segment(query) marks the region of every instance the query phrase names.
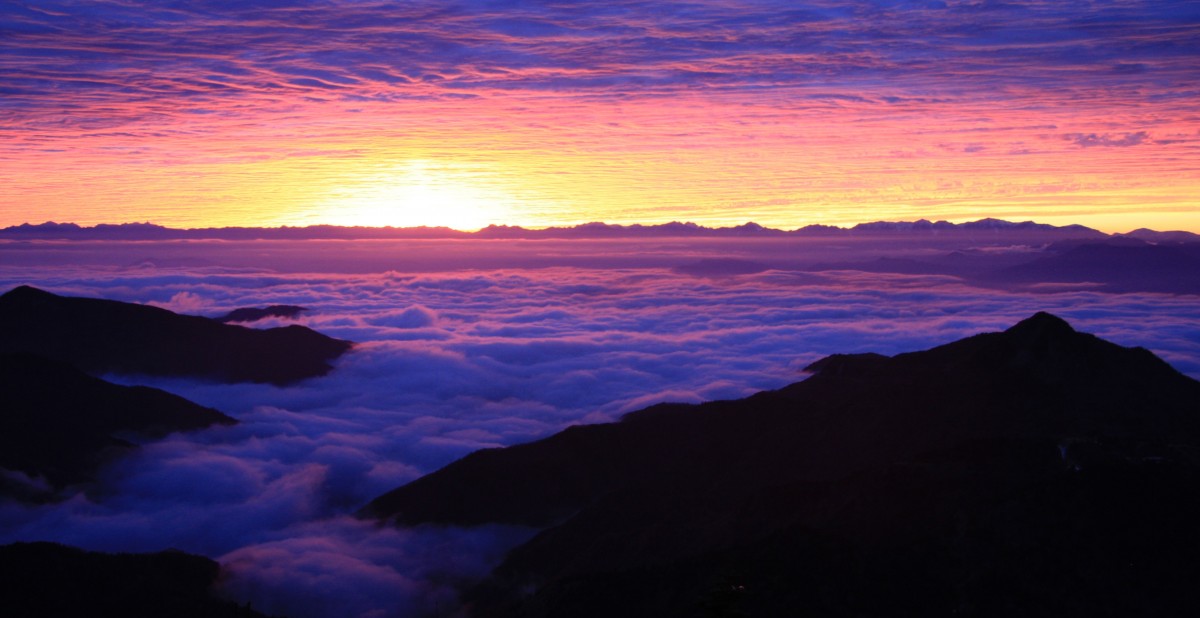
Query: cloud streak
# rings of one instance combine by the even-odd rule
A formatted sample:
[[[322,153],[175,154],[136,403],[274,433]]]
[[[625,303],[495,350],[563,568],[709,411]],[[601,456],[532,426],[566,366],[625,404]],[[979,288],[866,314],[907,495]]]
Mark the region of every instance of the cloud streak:
[[[808,2],[406,2],[359,1],[240,3],[216,0],[192,3],[106,2],[6,2],[0,17],[0,85],[5,99],[1,179],[24,204],[58,220],[114,222],[113,212],[173,225],[433,222],[418,206],[365,214],[362,202],[416,159],[441,165],[444,185],[472,185],[504,206],[483,222],[541,225],[588,221],[661,221],[677,217],[716,223],[761,222],[783,226],[861,221],[861,204],[891,204],[874,218],[964,216],[1033,216],[1083,191],[1098,210],[1139,193],[1139,212],[1173,203],[1148,187],[1189,191],[1195,138],[1194,48],[1199,17],[1188,2],[886,2],[819,0]],[[1029,201],[1034,187],[1100,168],[1112,176],[1106,184]],[[1119,146],[1139,135],[1137,158],[1093,145]],[[965,182],[956,195],[935,190],[946,177]],[[27,215],[5,209],[0,224],[20,224]],[[1000,199],[1006,210],[978,210]]]
[[[1101,135],[1093,134],[1067,134],[1064,138],[1082,147],[1124,147],[1137,146],[1143,144],[1149,136],[1145,130],[1134,133],[1127,133],[1119,137],[1106,134]]]

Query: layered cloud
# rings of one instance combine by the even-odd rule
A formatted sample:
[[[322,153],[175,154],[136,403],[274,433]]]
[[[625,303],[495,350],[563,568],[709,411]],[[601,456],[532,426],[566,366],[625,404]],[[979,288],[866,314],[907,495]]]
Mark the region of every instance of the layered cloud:
[[[1151,294],[1106,294],[1085,290],[1019,294],[974,288],[948,276],[873,274],[849,270],[806,272],[777,268],[737,275],[695,276],[671,269],[672,260],[747,255],[737,244],[633,245],[577,242],[580,263],[564,267],[565,245],[514,243],[530,253],[559,252],[556,258],[509,270],[461,269],[461,261],[421,265],[428,272],[365,269],[347,273],[282,272],[216,265],[184,268],[113,267],[129,257],[127,244],[110,245],[120,256],[103,255],[105,246],[62,246],[34,261],[0,267],[0,289],[27,282],[58,292],[155,303],[215,316],[238,307],[286,303],[309,307],[298,322],[359,343],[328,376],[285,388],[254,384],[226,385],[113,375],[115,381],[156,385],[236,416],[242,423],[154,442],[104,471],[102,487],[54,506],[0,508],[0,540],[53,540],[109,551],[149,551],[173,547],[217,557],[227,569],[226,593],[268,611],[301,617],[327,615],[332,606],[356,615],[401,616],[453,606],[456,586],[481,575],[530,530],[390,529],[355,521],[349,516],[370,499],[474,450],[534,440],[574,423],[607,421],[656,402],[735,398],[802,379],[802,367],[830,353],[874,351],[889,354],[925,348],[983,331],[1003,329],[1041,309],[1057,313],[1081,329],[1123,344],[1146,346],[1188,374],[1200,377],[1200,311],[1191,297]],[[312,264],[346,253],[350,244],[300,243]],[[189,247],[219,262],[242,245],[169,243],[156,248]],[[433,255],[441,245],[463,248],[453,241],[423,244]],[[52,255],[77,258],[70,268],[54,263]],[[784,251],[761,246],[756,260]],[[275,317],[256,326],[290,323]]]
[[[178,111],[201,115],[223,112],[230,99],[247,98],[286,107],[300,95],[321,100],[485,97],[512,91],[621,98],[648,97],[696,88],[713,91],[767,88],[770,95],[844,104],[930,102],[987,85],[1055,91],[1131,83],[1162,83],[1188,59],[1197,15],[1189,2],[1061,3],[1033,2],[743,2],[695,0],[688,2],[419,2],[397,3],[365,1],[240,3],[217,0],[185,3],[96,2],[84,7],[72,2],[7,3],[5,19],[12,94],[29,107],[43,108],[49,94],[65,88],[82,96],[59,104],[122,103],[131,114]],[[200,104],[173,111],[171,101],[182,97]],[[921,90],[937,84],[938,94]]]
[[[655,222],[679,218],[726,224],[754,220],[783,227],[889,218],[1071,215],[1177,209],[1194,189],[1197,16],[1190,1],[1026,2],[820,0],[805,2],[698,0],[679,2],[386,2],[369,0],[212,2],[5,2],[0,17],[0,88],[4,95],[0,179],[15,198],[0,206],[0,225],[51,219],[87,223],[146,220],[186,226],[330,222],[355,224],[540,225],[598,220]]]

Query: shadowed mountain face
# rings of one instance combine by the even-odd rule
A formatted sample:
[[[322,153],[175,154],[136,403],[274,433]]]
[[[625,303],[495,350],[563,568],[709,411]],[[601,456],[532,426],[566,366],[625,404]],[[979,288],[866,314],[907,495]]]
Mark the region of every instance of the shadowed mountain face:
[[[217,563],[206,558],[175,551],[168,551],[152,554],[108,554],[89,552],[52,543],[18,543],[0,547],[0,579],[4,584],[5,594],[0,596],[0,615],[28,618],[55,618],[67,616],[93,616],[207,618],[212,617],[251,618],[264,616],[248,608],[216,598],[210,590],[220,574]]]
[[[331,368],[328,362],[349,350],[351,343],[334,339],[298,325],[261,330],[223,324],[209,318],[181,315],[155,307],[107,300],[59,296],[27,286],[19,286],[0,297],[0,353],[27,352],[70,363],[90,373],[125,373],[170,376],[191,376],[223,381],[246,381],[285,384],[326,374]]]
[[[981,278],[982,282],[1012,285],[1030,285],[1042,283],[1068,283],[1091,282],[1108,292],[1133,292],[1142,291],[1187,294],[1200,294],[1200,242],[1182,243],[1171,245],[1155,245],[1144,243],[1132,237],[1125,237],[1102,243],[1085,243],[1024,264],[1016,265],[985,274]]]
[[[200,406],[180,397],[154,388],[120,386],[89,376],[66,364],[27,354],[0,354],[0,400],[3,404],[0,420],[0,468],[44,479],[48,487],[19,483],[17,478],[0,478],[0,495],[28,499],[43,499],[64,486],[91,480],[96,467],[112,455],[132,447],[119,435],[136,433],[148,437],[160,437],[171,432],[203,428],[216,424],[234,424],[235,420],[213,409]]]
[[[407,524],[503,522],[545,527],[542,533],[512,552],[490,580],[470,594],[477,616],[979,615],[1169,613],[1192,604],[1200,562],[1188,549],[1200,541],[1194,522],[1200,512],[1200,386],[1142,348],[1124,348],[1076,331],[1057,317],[1040,313],[1001,333],[984,334],[922,352],[897,355],[836,355],[814,363],[808,380],[741,400],[692,405],[659,405],[629,415],[619,423],[575,427],[536,443],[478,452],[373,501],[363,514]]]
[[[959,277],[972,284],[1003,289],[1052,291],[1063,288],[1076,289],[1081,287],[1116,293],[1149,292],[1180,294],[1200,294],[1200,242],[1180,242],[1152,244],[1130,235],[1098,240],[1093,238],[1060,239],[1037,250],[998,252],[969,248],[916,258],[884,256],[871,259],[840,262],[818,262],[805,265],[807,271],[841,270],[909,274],[938,274]]]

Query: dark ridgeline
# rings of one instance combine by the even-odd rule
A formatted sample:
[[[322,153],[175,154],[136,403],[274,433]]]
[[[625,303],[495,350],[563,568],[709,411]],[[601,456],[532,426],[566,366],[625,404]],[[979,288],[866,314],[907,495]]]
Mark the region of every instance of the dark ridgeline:
[[[219,577],[219,565],[210,559],[173,550],[150,554],[108,554],[86,551],[51,543],[16,543],[0,547],[0,578],[4,592],[0,597],[0,615],[16,618],[102,617],[143,618],[253,618],[265,616],[247,606],[217,598],[211,590]]]
[[[228,313],[215,319],[221,323],[240,322],[253,322],[270,317],[295,318],[308,309],[304,307],[291,305],[271,305],[265,308],[251,307],[234,309]]]
[[[981,282],[1002,284],[1008,286],[1047,283],[1078,283],[1087,282],[1097,284],[1097,288],[1107,292],[1156,292],[1182,294],[1200,294],[1200,242],[1151,244],[1129,235],[1100,243],[1062,243],[1048,247],[1047,255],[1026,263],[1012,266],[988,273],[979,278]]]
[[[705,258],[677,266],[672,269],[676,273],[695,276],[712,277],[752,274],[763,272],[771,268],[768,264],[745,260],[725,258]]]
[[[834,355],[812,364],[808,380],[741,400],[691,405],[663,404],[630,414],[617,423],[573,427],[536,443],[480,451],[372,501],[361,514],[406,525],[512,523],[545,528],[536,537],[512,551],[490,579],[467,594],[477,616],[847,616],[1180,615],[1200,604],[1200,474],[1200,383],[1179,373],[1144,348],[1125,348],[1076,331],[1058,317],[1040,313],[1001,333],[982,334],[922,352],[895,355]]]
[[[1080,225],[1056,226],[1029,221],[1015,222],[987,218],[958,224],[946,221],[872,222],[845,228],[818,224],[792,230],[768,228],[752,222],[730,227],[708,227],[689,222],[674,221],[662,224],[614,224],[591,222],[573,226],[532,229],[507,225],[490,225],[475,232],[465,232],[443,227],[351,227],[320,225],[303,227],[174,229],[148,223],[100,224],[93,227],[84,227],[71,223],[23,224],[0,229],[0,238],[29,239],[154,240],[206,239],[245,240],[368,239],[523,239],[693,237],[732,238],[859,236],[919,235],[924,237],[954,235],[979,240],[1023,236],[1048,239],[1063,238],[1106,238],[1108,234]],[[1131,234],[1165,234],[1148,230],[1139,230]],[[1173,239],[1188,232],[1167,232]]]
[[[0,353],[27,352],[70,363],[87,372],[199,377],[213,380],[262,382],[282,385],[327,374],[331,369],[329,362],[351,348],[351,342],[334,339],[299,325],[259,330],[221,323],[208,318],[182,315],[151,306],[98,299],[59,296],[27,286],[19,286],[0,297]]]
[[[327,373],[330,361],[352,345],[298,326],[259,331],[141,305],[94,299],[62,297],[22,285],[0,297],[0,501],[45,502],[63,498],[63,489],[89,483],[104,463],[136,446],[130,440],[159,438],[173,432],[237,423],[233,418],[156,388],[114,385],[84,372],[191,376],[218,380],[287,383]],[[217,562],[171,550],[155,554],[100,554],[49,543],[19,543],[0,547],[0,616],[256,617],[262,614],[214,596],[212,589],[220,574]],[[288,312],[291,308],[270,307],[265,311]]]
[[[218,424],[235,424],[236,420],[219,412],[158,389],[140,386],[121,386],[90,376],[67,364],[24,353],[0,354],[0,389],[3,411],[0,415],[0,469],[22,473],[32,479],[42,478],[45,484],[23,482],[15,475],[0,477],[0,496],[31,501],[52,499],[56,490],[93,480],[95,470],[112,456],[125,452],[134,445],[121,437],[137,434],[147,438],[161,437],[171,432],[199,429]]]
[[[937,274],[959,277],[971,284],[1008,290],[1053,291],[1066,287],[1076,288],[1083,284],[1089,289],[1113,293],[1148,292],[1200,295],[1200,242],[1171,241],[1188,233],[1138,233],[1097,240],[1089,237],[1057,239],[1035,250],[1004,252],[989,251],[978,247],[966,247],[917,258],[889,256],[807,264],[802,269],[810,271],[848,270],[918,275]],[[1161,239],[1156,244],[1138,237]]]

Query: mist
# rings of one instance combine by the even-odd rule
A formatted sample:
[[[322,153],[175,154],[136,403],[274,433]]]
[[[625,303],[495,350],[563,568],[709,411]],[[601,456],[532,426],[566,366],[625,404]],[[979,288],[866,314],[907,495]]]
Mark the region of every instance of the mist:
[[[394,528],[352,517],[368,500],[476,450],[527,442],[574,424],[615,421],[623,414],[662,401],[692,402],[736,398],[803,379],[805,365],[831,353],[874,352],[892,354],[926,348],[985,331],[1003,329],[1039,310],[1059,314],[1078,328],[1124,345],[1146,346],[1189,376],[1200,377],[1200,308],[1191,297],[1160,294],[1108,294],[1086,289],[1038,293],[976,288],[953,276],[790,270],[781,250],[757,272],[700,274],[677,265],[712,258],[763,258],[736,244],[662,246],[652,255],[623,243],[587,243],[574,255],[561,242],[552,245],[507,244],[509,268],[464,268],[464,264],[485,262],[486,251],[464,255],[458,242],[419,245],[453,260],[430,260],[407,270],[378,256],[349,268],[333,267],[346,259],[341,247],[295,244],[289,255],[309,247],[302,262],[278,269],[279,253],[255,265],[248,245],[166,243],[159,245],[203,261],[161,267],[130,254],[128,245],[89,245],[67,265],[59,250],[0,265],[0,290],[27,283],[58,293],[156,304],[179,312],[215,316],[239,307],[293,304],[309,308],[296,320],[272,318],[253,323],[254,328],[296,323],[357,343],[329,375],[285,387],[120,375],[104,376],[115,382],[159,387],[235,416],[241,424],[172,436],[146,445],[104,469],[98,483],[55,505],[0,505],[0,542],[52,540],[99,551],[152,551],[173,548],[214,557],[225,567],[224,594],[262,611],[298,617],[331,615],[398,616],[451,613],[461,586],[484,576],[510,548],[536,531],[512,528]]]

